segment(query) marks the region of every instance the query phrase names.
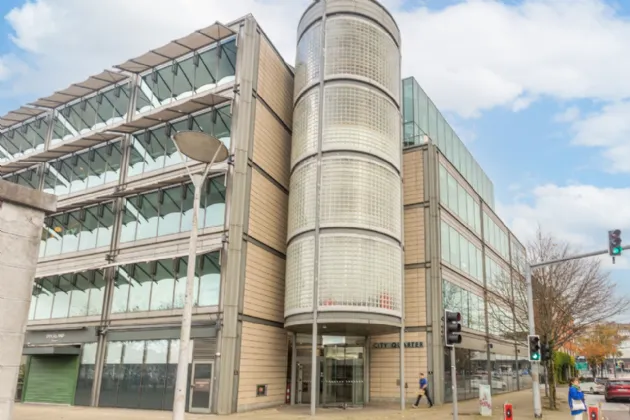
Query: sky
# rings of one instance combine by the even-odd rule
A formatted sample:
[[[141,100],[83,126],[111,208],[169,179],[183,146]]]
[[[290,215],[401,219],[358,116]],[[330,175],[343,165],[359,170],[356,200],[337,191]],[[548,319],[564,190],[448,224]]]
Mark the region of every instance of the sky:
[[[607,248],[607,230],[620,228],[630,240],[630,198],[630,0],[382,0],[396,18],[402,33],[403,77],[414,76],[463,139],[494,184],[498,214],[524,243],[531,239],[538,226],[575,246],[576,251],[590,251]],[[309,0],[1,0],[0,5],[0,103],[0,115],[85,78],[217,21],[226,23],[251,12],[288,63],[294,64],[297,23]],[[630,294],[630,251],[613,266],[608,257],[601,259],[622,293]]]

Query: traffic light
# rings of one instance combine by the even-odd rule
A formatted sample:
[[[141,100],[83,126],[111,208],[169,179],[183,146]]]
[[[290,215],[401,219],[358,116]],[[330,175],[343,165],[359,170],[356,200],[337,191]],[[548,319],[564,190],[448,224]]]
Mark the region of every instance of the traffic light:
[[[621,232],[619,229],[615,229],[608,232],[609,242],[609,255],[614,257],[621,255],[622,251],[622,245]]]
[[[540,339],[538,335],[528,335],[528,342],[529,360],[535,362],[541,361],[541,352]]]
[[[445,330],[444,334],[445,338],[445,345],[452,348],[455,344],[459,344],[462,342],[461,329],[461,313],[457,312],[445,311],[444,322],[445,326]]]
[[[541,360],[544,361],[548,361],[552,359],[552,352],[551,345],[548,343],[543,343],[541,346],[541,352],[540,350],[541,356]]]

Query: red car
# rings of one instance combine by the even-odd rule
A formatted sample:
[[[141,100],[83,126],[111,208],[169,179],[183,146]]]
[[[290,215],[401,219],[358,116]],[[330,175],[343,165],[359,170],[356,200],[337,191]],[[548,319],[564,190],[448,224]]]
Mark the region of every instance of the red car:
[[[605,401],[608,402],[615,400],[630,400],[630,379],[609,379],[605,387]]]

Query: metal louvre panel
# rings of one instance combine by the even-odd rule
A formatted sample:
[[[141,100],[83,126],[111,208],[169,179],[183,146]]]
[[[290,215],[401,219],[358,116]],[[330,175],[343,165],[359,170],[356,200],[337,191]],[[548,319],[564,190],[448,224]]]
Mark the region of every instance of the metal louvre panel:
[[[387,92],[398,102],[400,101],[400,53],[395,43],[389,34],[381,27],[367,19],[348,15],[329,16],[326,25],[326,54],[325,75],[327,79],[331,77],[353,77],[367,81],[379,87]]]
[[[307,86],[320,80],[320,61],[321,39],[321,21],[313,25],[303,34],[298,43],[296,59],[294,85],[294,98],[297,98],[302,90]]]
[[[317,153],[318,121],[319,99],[319,86],[310,91],[299,100],[294,109],[291,156],[291,168],[293,169],[296,164],[305,157]]]
[[[314,159],[310,159],[298,167],[294,172],[290,181],[289,210],[287,233],[287,239],[289,240],[298,234],[315,228],[316,204],[315,206],[316,195],[317,161]]]
[[[301,313],[311,312],[313,307],[313,290],[314,268],[315,240],[313,236],[304,236],[295,240],[289,245],[287,250],[285,298],[285,316]]]
[[[394,242],[367,235],[339,233],[321,233],[320,241],[319,311],[336,311],[343,310],[385,313],[401,317],[402,284],[402,253],[399,245]]]
[[[401,184],[399,176],[391,169],[377,162],[352,156],[325,156],[322,161],[322,185],[327,186],[321,190],[320,227],[346,227],[373,230],[389,235],[401,241],[401,213],[400,209],[401,195]]]
[[[217,351],[217,338],[204,338],[206,339],[195,338],[193,346],[193,360],[203,360],[214,359]]]
[[[323,139],[322,151],[343,150],[354,150],[371,154],[381,158],[400,170],[400,134],[401,130],[400,115],[398,110],[391,100],[376,90],[358,84],[336,83],[329,83],[325,88],[324,102]],[[316,121],[316,116],[310,118]]]

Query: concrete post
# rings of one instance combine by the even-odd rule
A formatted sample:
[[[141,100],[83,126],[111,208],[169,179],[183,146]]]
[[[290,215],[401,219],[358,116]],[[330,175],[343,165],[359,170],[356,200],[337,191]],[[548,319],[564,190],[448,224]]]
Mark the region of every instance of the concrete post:
[[[0,420],[11,420],[12,413],[30,304],[34,279],[38,258],[40,242],[45,214],[56,210],[56,196],[0,180],[0,274],[0,337],[0,402]]]

